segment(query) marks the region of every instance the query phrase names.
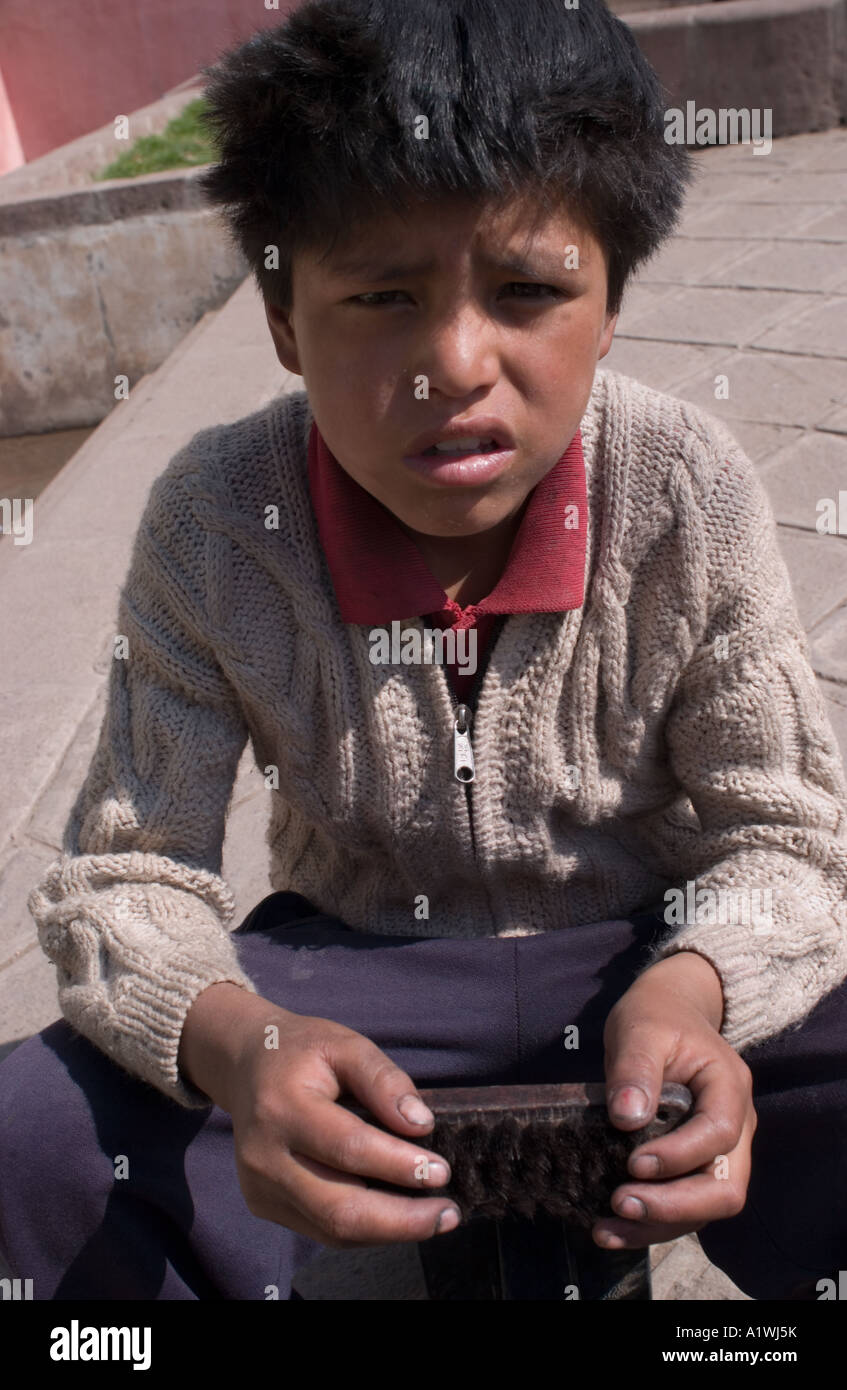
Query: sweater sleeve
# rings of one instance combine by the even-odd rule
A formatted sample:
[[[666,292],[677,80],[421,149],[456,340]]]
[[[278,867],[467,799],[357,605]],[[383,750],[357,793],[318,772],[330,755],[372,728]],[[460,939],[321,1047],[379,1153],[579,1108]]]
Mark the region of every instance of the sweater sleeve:
[[[665,896],[665,920],[677,929],[652,949],[649,963],[688,949],[707,957],[721,977],[725,1005],[722,1035],[739,1052],[802,1021],[818,1001],[847,976],[847,801],[841,757],[810,662],[807,641],[798,616],[769,501],[751,463],[737,446],[718,473],[707,499],[695,502],[687,483],[681,486],[681,524],[707,573],[706,590],[691,607],[701,613],[667,718],[666,737],[670,765],[699,817],[700,831],[689,837],[677,860],[678,887]]]
[[[189,1109],[209,1105],[211,1101],[180,1074],[176,1060],[185,1017],[196,996],[214,982],[230,981],[257,992],[240,967],[227,927],[236,910],[232,893],[220,874],[226,815],[238,764],[249,734],[236,696],[217,662],[202,617],[204,539],[173,465],[154,482],[134,543],[128,575],[120,594],[115,652],[110,671],[107,706],[93,759],[64,831],[62,851],[27,898],[44,952],[56,964],[59,1006],[68,1022],[124,1069]]]

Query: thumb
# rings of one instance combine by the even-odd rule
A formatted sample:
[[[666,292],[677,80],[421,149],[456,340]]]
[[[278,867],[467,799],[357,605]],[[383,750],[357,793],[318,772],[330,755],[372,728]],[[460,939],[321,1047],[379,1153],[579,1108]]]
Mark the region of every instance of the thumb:
[[[656,1114],[664,1076],[664,1063],[658,1031],[646,1023],[639,1024],[622,1020],[608,1028],[605,1043],[606,1099],[610,1121],[620,1129],[633,1130],[646,1125]]]

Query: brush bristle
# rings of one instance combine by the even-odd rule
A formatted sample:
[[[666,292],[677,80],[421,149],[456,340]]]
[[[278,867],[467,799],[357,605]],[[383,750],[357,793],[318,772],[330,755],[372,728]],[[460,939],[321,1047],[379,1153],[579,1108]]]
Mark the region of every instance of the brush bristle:
[[[435,1127],[426,1137],[426,1148],[448,1160],[452,1178],[445,1188],[421,1187],[421,1194],[443,1193],[457,1203],[464,1221],[476,1216],[499,1220],[511,1213],[532,1220],[540,1211],[586,1229],[609,1210],[612,1192],[630,1177],[626,1167],[629,1155],[636,1146],[669,1131],[689,1113],[693,1099],[688,1089],[672,1082],[664,1085],[655,1117],[639,1131],[622,1131],[610,1123],[602,1084],[422,1089],[419,1094],[435,1115]],[[372,1181],[369,1186],[409,1196],[409,1189]],[[349,1107],[381,1128],[387,1128],[355,1102]]]
[[[602,1210],[607,1210],[612,1192],[627,1178],[626,1161],[634,1145],[633,1135],[605,1129],[589,1110],[556,1120],[535,1117],[526,1120],[506,1115],[493,1122],[483,1114],[468,1114],[457,1120],[441,1117],[428,1139],[428,1147],[449,1161],[452,1181],[442,1190],[458,1204],[466,1221],[472,1215],[501,1220],[509,1211],[532,1220],[539,1210],[574,1224],[590,1227]]]

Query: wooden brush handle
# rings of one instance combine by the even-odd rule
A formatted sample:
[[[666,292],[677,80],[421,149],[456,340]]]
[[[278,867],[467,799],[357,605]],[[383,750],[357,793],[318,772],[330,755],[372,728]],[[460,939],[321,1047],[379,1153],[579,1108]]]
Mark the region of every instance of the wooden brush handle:
[[[521,1119],[566,1121],[570,1111],[575,1118],[590,1108],[607,1112],[605,1084],[601,1083],[556,1083],[550,1084],[496,1085],[476,1087],[418,1088],[418,1094],[437,1120],[458,1120],[472,1113],[481,1116],[492,1123],[507,1115]],[[690,1089],[677,1083],[666,1083],[662,1088],[656,1114],[649,1124],[639,1131],[640,1141],[658,1137],[676,1127],[690,1112],[693,1100]],[[338,1101],[359,1117],[384,1128],[366,1107],[348,1097],[343,1097]]]
[[[459,1117],[472,1112],[495,1118],[506,1114],[529,1119],[546,1118],[566,1118],[560,1111],[581,1112],[591,1108],[599,1108],[607,1113],[606,1090],[604,1083],[558,1083],[553,1084],[499,1085],[471,1087],[419,1089],[418,1094],[438,1120],[441,1116]],[[656,1137],[671,1130],[689,1113],[693,1098],[689,1089],[677,1083],[666,1083],[662,1088],[655,1118],[644,1128],[643,1139]]]

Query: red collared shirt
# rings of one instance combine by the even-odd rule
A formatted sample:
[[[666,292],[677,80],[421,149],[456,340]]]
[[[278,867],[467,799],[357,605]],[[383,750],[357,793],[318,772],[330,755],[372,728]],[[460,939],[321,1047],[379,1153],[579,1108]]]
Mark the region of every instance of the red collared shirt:
[[[447,597],[416,544],[401,527],[391,512],[348,474],[333,456],[313,421],[308,448],[309,487],[320,538],[343,621],[387,628],[393,620],[423,615],[444,631],[477,627],[477,663],[481,661],[498,614],[570,610],[581,606],[584,597],[587,503],[585,470],[580,429],[558,461],[533,489],[500,579],[487,597],[464,608]],[[463,670],[460,662],[444,663],[458,700],[467,700],[477,675]]]

